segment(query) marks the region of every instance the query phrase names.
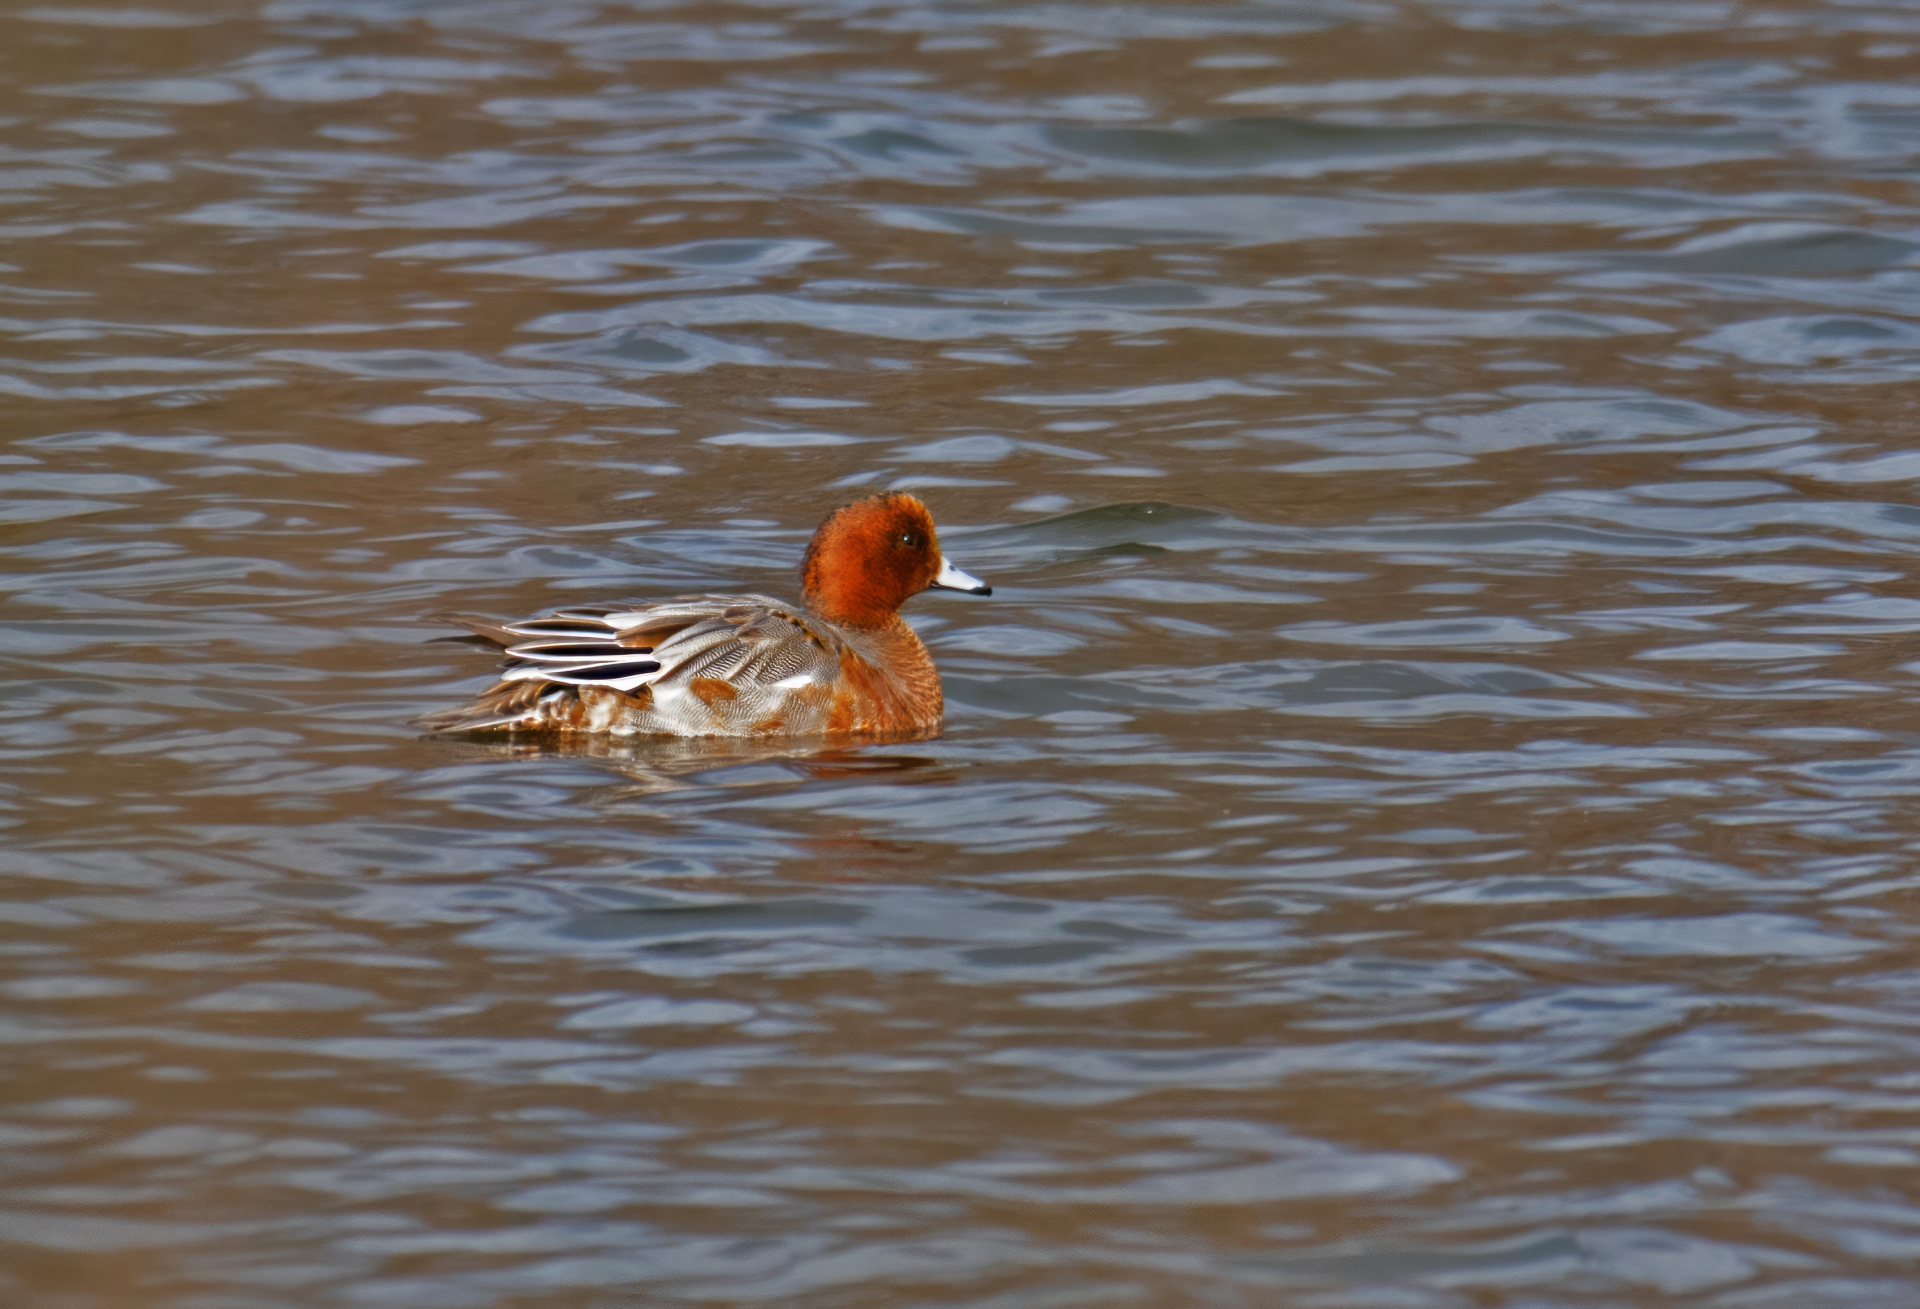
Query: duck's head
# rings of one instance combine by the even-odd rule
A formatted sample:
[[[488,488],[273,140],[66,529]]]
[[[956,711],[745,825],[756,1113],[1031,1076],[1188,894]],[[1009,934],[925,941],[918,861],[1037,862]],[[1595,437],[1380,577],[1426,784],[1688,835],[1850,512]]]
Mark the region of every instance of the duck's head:
[[[930,513],[914,495],[890,492],[859,501],[830,515],[815,532],[802,563],[802,591],[809,610],[829,621],[852,627],[882,627],[892,622],[906,599],[932,587],[990,596],[991,588],[944,560]]]

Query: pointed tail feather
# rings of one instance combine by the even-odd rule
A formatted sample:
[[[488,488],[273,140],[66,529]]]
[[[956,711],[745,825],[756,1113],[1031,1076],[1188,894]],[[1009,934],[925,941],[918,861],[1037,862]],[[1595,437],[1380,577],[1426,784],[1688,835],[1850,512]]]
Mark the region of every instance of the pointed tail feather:
[[[435,734],[509,730],[539,726],[530,720],[530,716],[542,694],[551,688],[549,684],[525,681],[502,681],[495,684],[468,704],[424,715],[414,720],[415,725]]]
[[[443,623],[463,628],[503,648],[525,639],[511,632],[500,622],[482,615],[446,612],[424,615],[423,621]]]

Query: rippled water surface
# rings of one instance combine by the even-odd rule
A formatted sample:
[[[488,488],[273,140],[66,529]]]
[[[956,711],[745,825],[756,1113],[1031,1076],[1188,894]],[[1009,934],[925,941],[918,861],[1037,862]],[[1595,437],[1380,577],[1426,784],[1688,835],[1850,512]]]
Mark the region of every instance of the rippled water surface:
[[[0,823],[2,1297],[33,1309],[707,1305],[991,1307],[1913,1306],[1920,1244],[1920,585],[1920,8],[1897,2],[990,4],[435,0],[24,1],[0,14]],[[845,750],[424,740],[408,721],[485,686],[491,661],[421,618],[720,588],[788,593],[806,534],[833,505],[887,486],[916,490],[994,598],[923,596],[909,610],[945,672],[950,718],[938,741]]]

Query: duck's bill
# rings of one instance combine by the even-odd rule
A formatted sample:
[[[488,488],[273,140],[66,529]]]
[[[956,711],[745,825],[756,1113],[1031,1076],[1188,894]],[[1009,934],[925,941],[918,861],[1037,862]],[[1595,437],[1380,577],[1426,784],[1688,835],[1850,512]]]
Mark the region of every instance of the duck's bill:
[[[930,584],[933,589],[944,589],[985,596],[993,594],[991,587],[942,558],[942,568]]]

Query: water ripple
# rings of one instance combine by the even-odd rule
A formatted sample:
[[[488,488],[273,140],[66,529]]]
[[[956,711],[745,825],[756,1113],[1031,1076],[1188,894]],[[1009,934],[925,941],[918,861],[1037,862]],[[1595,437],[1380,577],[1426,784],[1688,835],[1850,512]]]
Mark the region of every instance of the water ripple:
[[[713,7],[286,0],[261,8],[37,4],[0,16],[0,381],[11,419],[0,461],[1,919],[15,1092],[5,1113],[11,1299],[66,1304],[638,1302],[716,1304],[1901,1305],[1911,1302],[1916,1027],[1911,804],[1916,459],[1903,389],[1916,370],[1915,23],[1907,6],[1571,3]],[[421,739],[410,721],[487,685],[494,661],[422,616],[736,589],[793,597],[806,535],[835,502],[885,488],[926,497],[953,557],[995,584],[991,600],[927,595],[906,609],[943,669],[946,734],[908,746]]]

